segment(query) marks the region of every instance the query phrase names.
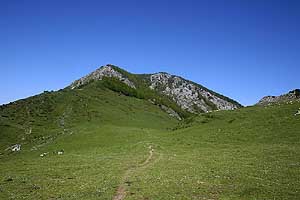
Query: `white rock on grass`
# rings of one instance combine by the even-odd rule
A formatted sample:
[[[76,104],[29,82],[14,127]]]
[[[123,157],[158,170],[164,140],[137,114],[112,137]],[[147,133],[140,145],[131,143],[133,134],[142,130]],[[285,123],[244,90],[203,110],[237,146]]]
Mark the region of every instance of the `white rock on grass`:
[[[56,153],[59,155],[63,155],[64,154],[64,150],[61,150]]]
[[[49,152],[40,154],[40,157],[45,157],[48,153]]]
[[[13,152],[18,151],[22,150],[21,149],[21,145],[19,144],[15,144],[17,145],[13,145],[11,149]]]
[[[21,145],[19,144],[14,144],[16,145],[12,145],[12,146],[7,148],[7,149],[4,150],[8,151],[6,150],[11,150],[13,152],[17,152],[21,150]]]
[[[300,107],[298,110],[294,115],[297,116],[295,115],[300,115]]]

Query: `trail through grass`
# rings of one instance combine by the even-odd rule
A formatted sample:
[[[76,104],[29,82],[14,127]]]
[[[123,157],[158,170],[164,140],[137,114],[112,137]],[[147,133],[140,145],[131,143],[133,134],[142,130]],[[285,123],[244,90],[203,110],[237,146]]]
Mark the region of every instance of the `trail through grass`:
[[[131,182],[130,181],[131,176],[135,173],[134,172],[144,167],[149,164],[149,163],[153,157],[153,154],[154,150],[151,145],[150,147],[149,145],[149,155],[146,160],[142,163],[137,165],[137,166],[132,167],[125,172],[125,174],[122,179],[122,182],[118,188],[116,193],[114,197],[113,196],[113,200],[123,200],[126,196],[126,188],[130,186]]]

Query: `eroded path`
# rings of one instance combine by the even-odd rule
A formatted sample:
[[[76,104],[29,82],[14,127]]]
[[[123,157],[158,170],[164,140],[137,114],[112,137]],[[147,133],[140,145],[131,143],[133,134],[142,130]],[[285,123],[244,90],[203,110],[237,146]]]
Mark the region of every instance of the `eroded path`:
[[[126,186],[130,184],[130,183],[128,180],[134,172],[141,168],[142,168],[148,165],[151,161],[153,157],[154,151],[153,147],[151,146],[149,146],[149,155],[146,160],[142,163],[138,165],[127,170],[124,175],[122,179],[121,183],[118,188],[115,195],[114,194],[113,200],[121,200],[125,199],[126,195]]]

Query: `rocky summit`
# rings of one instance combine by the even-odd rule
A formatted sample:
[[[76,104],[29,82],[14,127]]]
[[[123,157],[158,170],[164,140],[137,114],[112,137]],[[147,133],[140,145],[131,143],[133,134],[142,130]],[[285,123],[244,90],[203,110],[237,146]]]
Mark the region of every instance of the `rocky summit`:
[[[114,65],[108,64],[109,65],[102,66],[93,72],[77,80],[70,85],[70,88],[73,89],[79,88],[88,83],[92,81],[98,80],[102,80],[103,77],[114,78],[125,84],[131,88],[135,89],[140,87],[140,84],[144,84],[150,89],[156,91],[162,95],[166,96],[176,103],[180,108],[191,113],[195,113],[208,112],[214,110],[231,110],[236,109],[242,107],[242,105],[235,101],[227,97],[208,89],[201,85],[185,79],[179,76],[169,74],[165,72],[161,72],[152,74],[132,74]]]
[[[122,82],[133,88],[135,88],[135,85],[127,78],[124,75],[113,68],[113,65],[107,65],[99,68],[93,72],[77,80],[70,85],[71,89],[74,89],[79,87],[92,81],[97,80],[102,80],[103,77],[113,77],[118,79]]]
[[[281,95],[277,96],[266,96],[261,99],[257,104],[258,105],[270,105],[278,103],[284,103],[297,101],[300,102],[300,89],[296,89],[291,91],[286,94]]]
[[[213,110],[232,110],[241,107],[241,105],[235,101],[219,94],[191,81],[185,80],[185,79],[175,75],[171,75],[167,73],[155,73],[148,76],[150,84],[149,87],[152,89],[157,90],[161,93],[171,97],[181,108],[190,112],[194,113],[203,112],[201,111],[207,112]]]

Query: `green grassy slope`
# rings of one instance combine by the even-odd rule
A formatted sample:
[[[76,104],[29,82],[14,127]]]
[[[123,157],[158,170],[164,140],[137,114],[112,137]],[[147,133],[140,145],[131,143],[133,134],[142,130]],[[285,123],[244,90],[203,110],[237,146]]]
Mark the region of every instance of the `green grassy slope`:
[[[104,87],[103,82],[97,81],[78,89],[74,90],[67,89],[54,92],[47,92],[24,100],[20,100],[11,104],[0,107],[0,149],[3,149],[9,145],[19,143],[23,145],[42,144],[52,140],[61,135],[72,133],[74,127],[83,124],[96,124],[100,126],[106,124],[122,126],[130,126],[148,128],[146,127],[157,128],[173,126],[178,121],[170,117],[156,106],[144,99],[132,98],[119,93],[114,92]]]
[[[104,88],[96,82],[76,90],[63,90],[33,97],[1,108],[0,135],[0,199],[112,199],[120,185],[124,185],[126,192],[125,200],[142,199],[221,199],[300,199],[300,116],[294,116],[295,111],[300,107],[300,103],[262,107],[250,107],[232,111],[222,111],[204,114],[188,119],[181,123],[170,117],[156,106],[145,100],[123,95]],[[3,149],[14,143],[22,143],[22,151],[15,153],[9,153]],[[148,158],[150,145],[154,149],[153,155],[145,165],[144,161]],[[64,149],[64,155],[57,155],[57,151]],[[43,153],[49,153],[44,157],[39,156]],[[28,133],[30,126],[32,131]]]
[[[300,199],[300,193],[300,117],[293,115],[300,105],[299,104],[267,107],[251,107],[233,111],[225,111],[202,115],[198,117],[186,128],[163,134],[159,139],[152,142],[159,146],[157,154],[161,156],[160,160],[136,175],[139,177],[132,180],[135,184],[129,189],[141,197],[147,197],[151,199],[264,199]],[[135,195],[127,199],[138,199]]]

